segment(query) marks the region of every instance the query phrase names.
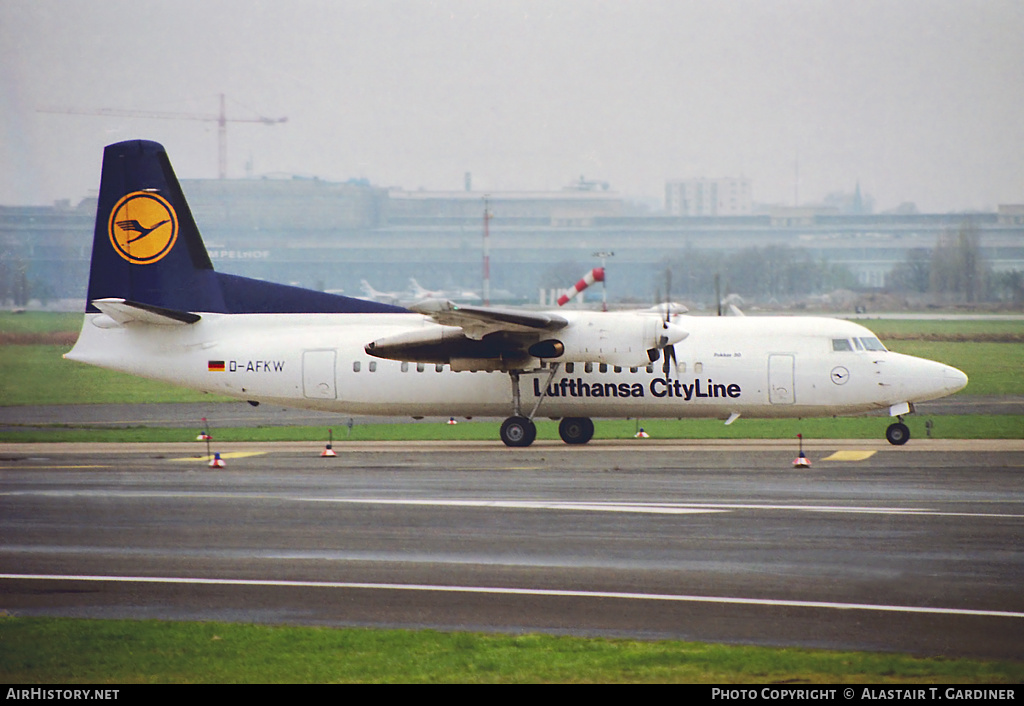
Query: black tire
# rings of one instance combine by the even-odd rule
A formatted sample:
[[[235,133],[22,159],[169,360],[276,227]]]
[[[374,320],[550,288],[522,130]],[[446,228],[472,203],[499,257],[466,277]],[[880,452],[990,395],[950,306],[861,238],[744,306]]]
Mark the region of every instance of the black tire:
[[[514,416],[508,418],[501,424],[500,435],[501,439],[508,447],[527,447],[531,445],[536,437],[536,427],[534,423],[527,418],[519,416]]]
[[[910,432],[908,427],[902,423],[894,423],[889,426],[886,431],[886,438],[890,444],[898,446],[904,445],[910,438]]]
[[[559,434],[561,438],[565,443],[575,445],[585,444],[592,439],[594,432],[594,425],[591,418],[563,418],[559,425]]]

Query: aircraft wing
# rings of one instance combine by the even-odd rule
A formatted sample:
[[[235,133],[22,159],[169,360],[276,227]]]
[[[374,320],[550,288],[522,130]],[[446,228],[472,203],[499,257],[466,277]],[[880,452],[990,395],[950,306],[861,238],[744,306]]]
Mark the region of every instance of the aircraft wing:
[[[556,314],[491,307],[463,306],[447,300],[428,300],[409,307],[414,311],[428,316],[439,324],[461,328],[465,336],[474,340],[480,340],[485,336],[498,332],[513,333],[537,333],[560,330],[568,325],[568,320]]]

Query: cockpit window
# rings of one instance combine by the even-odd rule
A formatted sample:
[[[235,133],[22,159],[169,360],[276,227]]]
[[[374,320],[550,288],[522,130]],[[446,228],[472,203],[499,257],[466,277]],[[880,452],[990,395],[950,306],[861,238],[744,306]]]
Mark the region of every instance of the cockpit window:
[[[862,351],[865,349],[864,348],[859,338],[854,338],[855,339],[852,339],[855,347],[857,351]]]
[[[860,340],[863,344],[866,350],[871,351],[885,351],[887,350],[881,342],[875,337],[860,338]]]
[[[833,351],[852,351],[853,348],[849,340],[845,339],[832,339],[832,345]]]

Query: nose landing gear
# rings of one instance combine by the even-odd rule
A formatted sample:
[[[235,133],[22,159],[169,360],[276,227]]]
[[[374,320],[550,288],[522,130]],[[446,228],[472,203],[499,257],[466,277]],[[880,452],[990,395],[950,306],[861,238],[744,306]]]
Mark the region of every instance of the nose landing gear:
[[[903,422],[902,416],[897,416],[898,422],[892,424],[887,427],[885,435],[889,443],[893,445],[900,446],[906,444],[910,437],[910,432],[908,427]]]

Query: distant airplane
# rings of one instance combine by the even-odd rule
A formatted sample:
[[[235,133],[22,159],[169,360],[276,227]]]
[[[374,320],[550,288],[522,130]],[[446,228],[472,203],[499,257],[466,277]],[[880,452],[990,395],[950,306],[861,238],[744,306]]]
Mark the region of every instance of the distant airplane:
[[[439,299],[453,299],[459,301],[479,301],[481,298],[479,294],[470,290],[429,290],[421,286],[415,278],[409,277],[410,289],[414,300]]]
[[[730,424],[740,417],[814,417],[886,411],[900,420],[889,425],[885,435],[892,444],[905,444],[910,434],[901,418],[919,402],[952,394],[968,384],[964,373],[944,364],[887,351],[870,330],[849,321],[801,317],[689,317],[665,308],[631,312],[535,311],[462,305],[434,299],[408,309],[215,272],[163,146],[144,140],[109,145],[105,150],[92,255],[86,318],[70,359],[250,401],[365,415],[506,416],[499,436],[509,446],[529,446],[536,438],[535,415],[560,419],[559,436],[569,444],[587,443],[594,434],[593,417],[718,417]],[[147,228],[150,234],[137,242],[127,242]]]
[[[366,299],[379,302],[391,304],[396,304],[400,302],[402,298],[402,293],[396,292],[384,292],[374,289],[366,279],[360,280],[361,289]]]

